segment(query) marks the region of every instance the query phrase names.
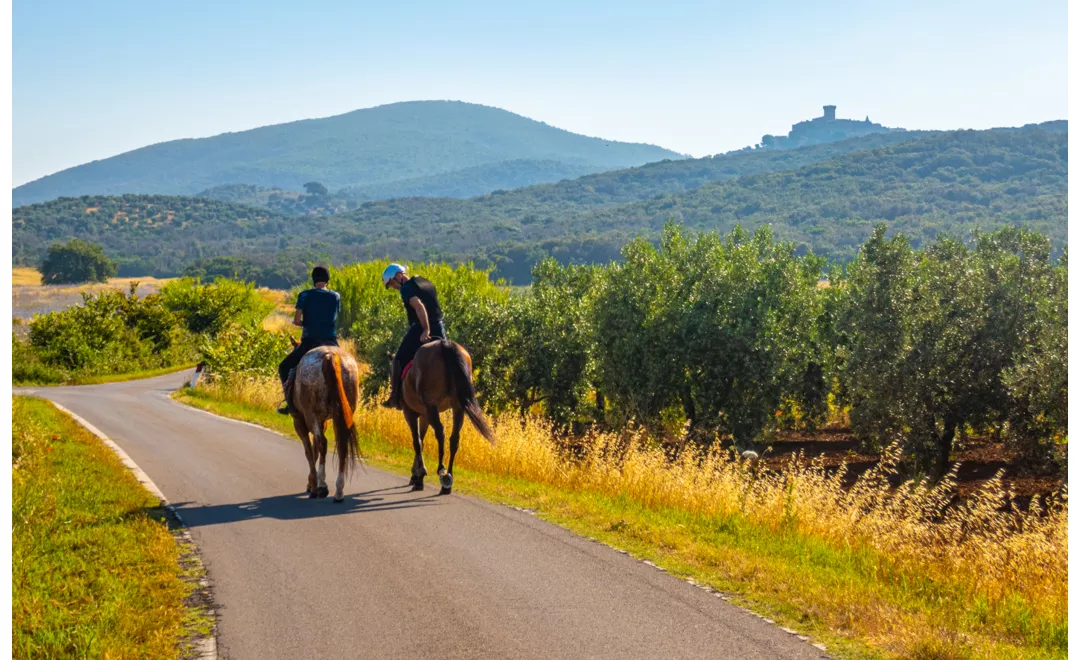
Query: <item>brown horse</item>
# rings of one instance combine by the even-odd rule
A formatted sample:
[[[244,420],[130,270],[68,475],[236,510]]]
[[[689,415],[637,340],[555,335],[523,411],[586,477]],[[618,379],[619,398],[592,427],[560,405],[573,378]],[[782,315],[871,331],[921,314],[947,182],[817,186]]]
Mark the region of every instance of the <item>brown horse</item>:
[[[326,497],[329,493],[325,477],[327,442],[325,433],[327,422],[332,420],[336,438],[336,451],[338,459],[338,472],[334,502],[344,501],[343,489],[345,477],[355,465],[359,453],[357,433],[354,426],[353,414],[358,398],[359,370],[355,359],[345,350],[335,346],[314,348],[303,356],[296,370],[293,394],[293,419],[294,427],[303,444],[310,470],[307,489],[310,498]]]
[[[485,439],[494,444],[495,437],[478,404],[472,379],[472,367],[471,356],[463,347],[449,340],[436,340],[423,345],[417,352],[402,382],[402,399],[405,419],[412,434],[415,456],[410,483],[414,491],[424,490],[423,480],[427,473],[422,454],[423,441],[429,426],[433,428],[439,444],[439,460],[438,473],[442,494],[450,494],[452,489],[454,460],[459,446],[459,437],[465,415]],[[453,410],[453,423],[450,439],[450,456],[448,466],[444,467],[444,429],[439,413],[449,409]]]

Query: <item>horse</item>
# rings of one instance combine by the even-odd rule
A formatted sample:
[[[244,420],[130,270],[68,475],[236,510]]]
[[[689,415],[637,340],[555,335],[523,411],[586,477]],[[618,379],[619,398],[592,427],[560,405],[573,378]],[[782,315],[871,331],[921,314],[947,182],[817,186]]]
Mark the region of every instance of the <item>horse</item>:
[[[310,469],[307,488],[309,498],[326,498],[329,493],[325,476],[327,441],[325,433],[327,422],[332,420],[335,432],[338,469],[334,502],[339,503],[344,501],[343,489],[345,478],[355,464],[359,454],[358,439],[353,417],[359,394],[359,369],[355,359],[345,350],[336,346],[316,347],[305,354],[297,366],[293,388],[293,422],[295,431],[302,441]],[[316,457],[319,464],[316,470]]]
[[[429,426],[433,428],[439,444],[439,458],[438,473],[442,495],[450,494],[453,486],[453,464],[459,445],[460,432],[466,416],[481,435],[494,445],[495,437],[478,404],[472,378],[472,358],[463,347],[449,340],[434,340],[422,345],[402,376],[401,391],[404,416],[412,435],[415,456],[410,483],[414,492],[424,490],[423,480],[427,473],[422,454],[423,441]],[[439,413],[449,409],[453,409],[453,423],[450,439],[450,456],[448,466],[444,467],[444,429]]]

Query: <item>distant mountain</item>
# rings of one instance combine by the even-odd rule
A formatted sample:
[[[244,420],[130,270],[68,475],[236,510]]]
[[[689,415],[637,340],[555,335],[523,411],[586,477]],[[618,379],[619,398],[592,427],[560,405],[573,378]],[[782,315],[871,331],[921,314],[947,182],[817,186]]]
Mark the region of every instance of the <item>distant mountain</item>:
[[[368,202],[343,215],[293,218],[223,202],[168,219],[134,223],[114,220],[114,212],[99,213],[107,203],[180,205],[187,197],[152,203],[139,196],[63,200],[14,209],[13,237],[16,263],[32,263],[49,242],[74,236],[103,244],[110,255],[147,264],[148,272],[173,275],[198,258],[237,254],[270,261],[283,250],[306,250],[330,256],[337,263],[373,258],[470,260],[496,266],[496,275],[527,283],[532,263],[550,254],[564,261],[605,261],[617,258],[621,247],[634,236],[656,237],[664,222],[674,217],[692,229],[729,229],[737,223],[750,228],[769,222],[780,237],[841,261],[851,258],[877,221],[885,220],[918,243],[946,231],[966,238],[971,230],[1018,223],[1047,233],[1057,249],[1066,243],[1067,123],[1054,122],[1025,128],[982,131],[884,133],[794,150],[755,150],[699,159],[664,162],[468,199],[407,198]]]
[[[499,163],[510,161],[551,161],[565,167],[614,169],[683,156],[653,145],[624,143],[575,134],[498,108],[453,101],[419,101],[385,105],[327,118],[304,120],[200,139],[184,139],[157,144],[64,170],[13,189],[13,204],[20,205],[67,196],[146,193],[191,195],[222,184],[243,184],[299,191],[306,182],[318,181],[330,189],[395,183],[489,165],[497,173]],[[519,165],[509,164],[506,184],[493,175],[486,179],[497,187],[511,187],[521,182]]]

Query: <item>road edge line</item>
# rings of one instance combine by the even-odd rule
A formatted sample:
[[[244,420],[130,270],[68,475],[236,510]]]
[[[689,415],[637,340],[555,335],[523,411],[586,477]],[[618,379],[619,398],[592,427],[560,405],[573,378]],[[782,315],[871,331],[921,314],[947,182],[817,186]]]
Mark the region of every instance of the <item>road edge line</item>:
[[[102,432],[82,417],[58,403],[50,400],[51,404],[59,410],[69,416],[80,425],[99,439],[115,453],[124,465],[149,492],[160,501],[166,510],[180,523],[181,527],[179,534],[185,542],[197,547],[184,520],[158,487],[150,478],[130,457],[123,449]],[[216,612],[212,610],[207,613],[216,621],[209,636],[195,643],[197,657],[201,660],[218,660],[217,639]]]

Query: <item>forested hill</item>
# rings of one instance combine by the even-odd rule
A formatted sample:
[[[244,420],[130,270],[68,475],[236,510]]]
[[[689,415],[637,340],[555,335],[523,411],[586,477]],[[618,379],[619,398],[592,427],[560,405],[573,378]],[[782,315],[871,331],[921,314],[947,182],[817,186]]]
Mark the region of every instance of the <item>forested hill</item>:
[[[305,232],[306,219],[290,217],[263,209],[209,199],[159,195],[124,195],[66,198],[15,208],[12,215],[13,259],[16,264],[37,265],[51,243],[76,237],[102,245],[109,256],[121,265],[121,276],[150,274],[171,275],[179,273],[185,265],[199,258],[221,254],[222,246],[236,246],[248,239],[273,236],[273,245],[288,246],[288,237],[282,244],[278,238]]]
[[[895,132],[791,151],[738,153],[716,158],[663,163],[470,199],[407,198],[365,203],[352,213],[327,217],[286,217],[264,210],[209,200],[142,196],[64,200],[15,209],[13,233],[15,261],[32,263],[49,242],[75,236],[104,245],[109,255],[150,265],[152,274],[176,274],[197,257],[248,255],[270,260],[285,248],[315,250],[339,263],[370,258],[475,260],[478,265],[498,264],[496,273],[524,283],[535,260],[549,254],[566,261],[606,261],[617,257],[622,244],[636,235],[655,237],[665,221],[674,217],[693,229],[772,224],[779,236],[841,260],[850,258],[877,221],[885,220],[918,243],[943,231],[966,237],[973,228],[1018,223],[1045,232],[1059,248],[1066,241],[1067,134],[1061,122],[1042,128],[905,135],[908,139],[897,144]],[[176,206],[179,212],[146,222],[117,219],[111,204]]]
[[[550,196],[525,209],[526,190],[465,201],[408,199],[368,204],[348,216],[355,223],[346,230],[365,237],[368,253],[477,259],[478,263],[499,263],[499,273],[521,282],[537,258],[550,253],[564,260],[604,260],[615,257],[623,244],[637,235],[656,236],[666,220],[675,219],[694,229],[728,229],[736,224],[751,227],[771,222],[779,236],[840,260],[850,259],[869,235],[874,223],[883,220],[918,242],[943,231],[966,237],[972,229],[1016,223],[1041,230],[1059,247],[1066,242],[1067,135],[1054,124],[1049,131],[1036,127],[1013,131],[967,131],[936,134],[877,149],[853,152],[793,169],[746,175],[640,201],[586,210],[567,202],[568,196]],[[436,255],[425,237],[441,235]],[[540,189],[550,192],[594,177]],[[408,224],[408,234],[393,229]]]
[[[682,156],[653,145],[624,143],[579,135],[496,108],[452,101],[418,101],[379,106],[332,117],[299,121],[204,138],[169,141],[74,167],[15,188],[12,202],[19,205],[61,197],[97,194],[154,193],[192,195],[217,185],[237,183],[299,191],[306,182],[316,181],[333,190],[349,186],[383,184],[508,161],[545,160],[576,166],[613,169]]]

